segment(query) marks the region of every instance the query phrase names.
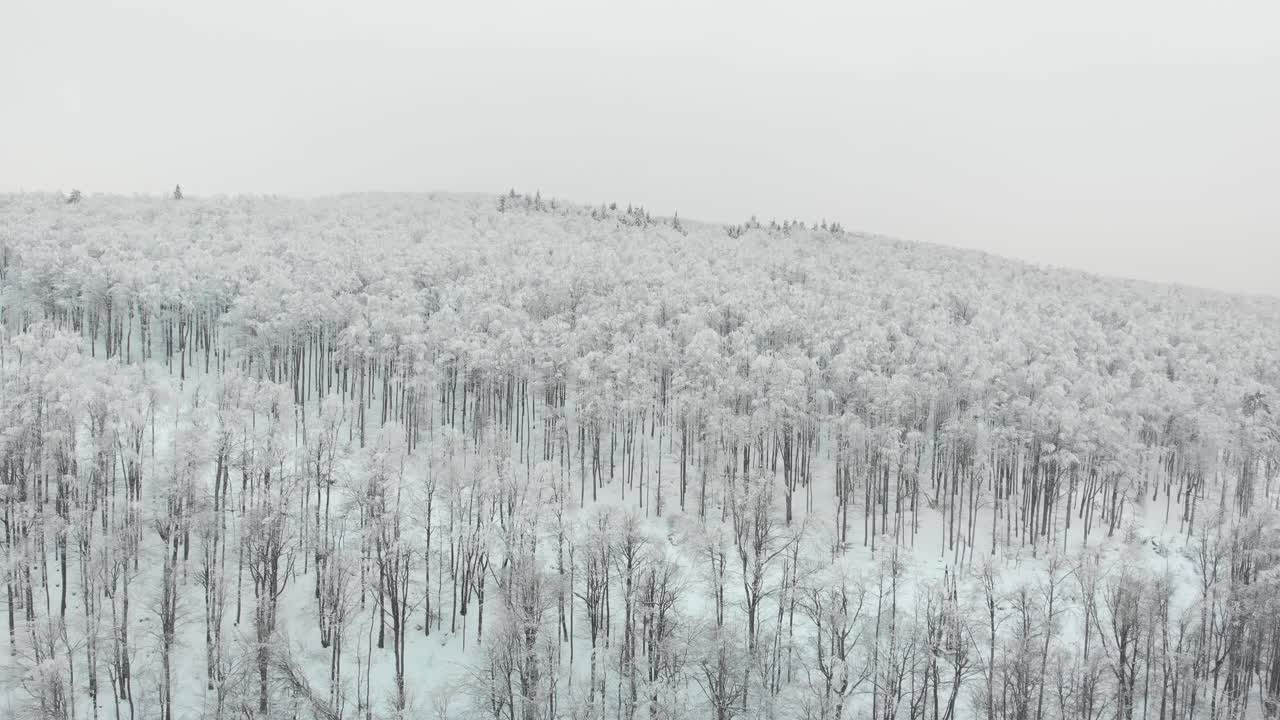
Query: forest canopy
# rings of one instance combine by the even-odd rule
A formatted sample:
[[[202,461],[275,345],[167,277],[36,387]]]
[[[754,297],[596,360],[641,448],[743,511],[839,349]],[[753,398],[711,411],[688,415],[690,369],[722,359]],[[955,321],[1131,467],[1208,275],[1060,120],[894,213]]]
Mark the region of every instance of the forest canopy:
[[[1280,626],[1264,614],[1280,590],[1276,481],[1280,476],[1280,299],[1115,279],[796,221],[721,226],[615,205],[580,206],[532,195],[355,195],[323,198],[171,197],[0,195],[0,478],[11,681],[0,696],[30,716],[295,717],[452,717],[465,711],[496,718],[685,716],[835,718],[1193,718],[1280,709]],[[411,681],[440,656],[463,668],[455,689]]]

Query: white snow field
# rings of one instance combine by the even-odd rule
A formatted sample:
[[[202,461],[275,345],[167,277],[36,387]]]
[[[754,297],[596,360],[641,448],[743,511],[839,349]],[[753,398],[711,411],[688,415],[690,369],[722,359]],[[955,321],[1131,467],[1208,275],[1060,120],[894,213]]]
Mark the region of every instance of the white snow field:
[[[0,195],[0,500],[3,558],[0,719],[413,718],[575,719],[1174,720],[1280,717],[1280,300],[1118,280],[792,221],[711,226],[617,205],[577,206],[515,192],[492,195],[358,195],[313,199]]]

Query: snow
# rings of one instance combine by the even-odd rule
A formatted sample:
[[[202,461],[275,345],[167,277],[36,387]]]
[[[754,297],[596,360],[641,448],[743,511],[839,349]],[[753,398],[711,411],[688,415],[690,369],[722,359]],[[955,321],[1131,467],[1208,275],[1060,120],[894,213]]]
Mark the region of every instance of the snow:
[[[1262,690],[1231,696],[1200,663],[1179,674],[1174,665],[1222,651],[1231,623],[1264,634],[1265,601],[1280,589],[1274,548],[1280,431],[1270,408],[1280,384],[1280,302],[1118,281],[800,225],[725,228],[522,197],[436,195],[152,200],[89,196],[70,206],[48,196],[13,196],[0,201],[0,305],[5,333],[0,457],[51,477],[42,500],[20,499],[16,474],[0,483],[6,518],[28,517],[32,533],[5,543],[6,581],[17,590],[29,565],[35,590],[34,621],[17,608],[14,635],[0,661],[0,717],[114,715],[106,663],[115,634],[109,599],[84,612],[82,566],[96,574],[138,536],[129,626],[135,712],[151,717],[162,711],[162,592],[171,555],[157,530],[171,521],[191,534],[189,559],[177,559],[172,718],[258,715],[256,596],[244,555],[257,539],[283,527],[285,583],[270,638],[270,717],[493,717],[493,693],[517,687],[501,717],[584,717],[632,711],[672,718],[713,715],[716,663],[732,667],[729,717],[854,717],[908,712],[931,663],[946,660],[954,622],[968,661],[956,716],[985,717],[986,677],[1008,698],[1044,690],[1047,717],[1075,716],[1087,660],[1109,668],[1102,693],[1114,709],[1123,699],[1115,628],[1130,589],[1142,593],[1141,665],[1168,687],[1191,688],[1247,715],[1261,713]],[[864,604],[851,626],[846,698],[824,695],[819,678],[833,646],[805,605],[844,587]],[[330,686],[331,651],[320,645],[316,553],[323,548],[356,598],[343,640],[341,681]],[[378,649],[378,555],[408,558],[403,708],[397,699],[392,630]],[[206,599],[199,557],[215,536],[226,602],[222,696],[207,687]],[[606,687],[595,695],[583,572],[593,551],[609,557],[606,631],[595,668]],[[644,644],[655,619],[639,593],[647,573],[671,566],[677,597],[660,653]],[[483,578],[464,614],[454,597],[449,554],[474,551]],[[629,634],[621,546],[631,526],[640,545]],[[89,619],[98,620],[98,705],[89,707]],[[122,475],[129,459],[142,460],[142,499],[129,500]],[[60,618],[59,538],[69,539],[66,624]],[[725,623],[716,623],[714,552],[723,551]],[[628,661],[644,667],[636,708],[627,707]],[[559,641],[558,592],[565,583],[572,638]],[[215,473],[224,441],[229,476],[220,511]],[[847,536],[841,541],[841,473],[849,471]],[[1151,713],[1166,694],[1149,685],[1134,703]],[[748,598],[760,592],[756,638],[747,637]],[[1052,659],[1051,674],[1028,680],[1017,668]],[[988,630],[986,580],[999,621],[994,643]],[[127,448],[129,427],[146,431],[139,458]],[[75,541],[85,526],[93,554],[83,566]],[[1165,649],[1165,632],[1189,634],[1185,650]],[[593,433],[600,432],[600,485],[593,483]],[[110,441],[93,428],[94,408],[104,408]],[[1249,662],[1280,664],[1277,650],[1258,650]],[[37,638],[64,629],[49,658]],[[332,481],[332,505],[320,508],[321,476]],[[1168,612],[1160,616],[1157,587],[1168,583]],[[61,476],[75,511],[60,511]],[[682,510],[679,487],[682,459],[689,479]],[[184,335],[166,357],[166,332]],[[1097,568],[1093,611],[1085,586]],[[1208,716],[1207,701],[1179,717]]]

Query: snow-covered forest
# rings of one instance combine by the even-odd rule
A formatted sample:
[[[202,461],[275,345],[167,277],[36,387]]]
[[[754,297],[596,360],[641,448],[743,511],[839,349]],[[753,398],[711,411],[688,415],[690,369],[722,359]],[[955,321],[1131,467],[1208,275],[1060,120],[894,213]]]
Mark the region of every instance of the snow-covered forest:
[[[357,195],[307,200],[270,197],[156,198],[42,194],[0,195],[0,492],[4,639],[0,641],[0,717],[49,719],[414,718],[570,719],[1171,720],[1280,718],[1280,300],[1110,279],[965,251],[854,234],[819,220],[708,225],[623,205],[577,206],[515,191],[501,195]]]

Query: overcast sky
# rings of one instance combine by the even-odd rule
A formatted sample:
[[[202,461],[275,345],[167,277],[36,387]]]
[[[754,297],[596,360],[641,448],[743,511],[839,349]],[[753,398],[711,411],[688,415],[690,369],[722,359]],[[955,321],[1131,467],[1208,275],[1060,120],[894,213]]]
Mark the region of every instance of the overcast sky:
[[[0,0],[0,189],[162,193],[179,181],[189,194],[256,192],[308,195],[361,190],[533,190],[572,200],[636,202],[658,213],[735,223],[749,216],[840,220],[847,227],[1115,274],[1280,295],[1280,3],[1273,0],[878,1],[646,2],[267,2],[81,2]]]

